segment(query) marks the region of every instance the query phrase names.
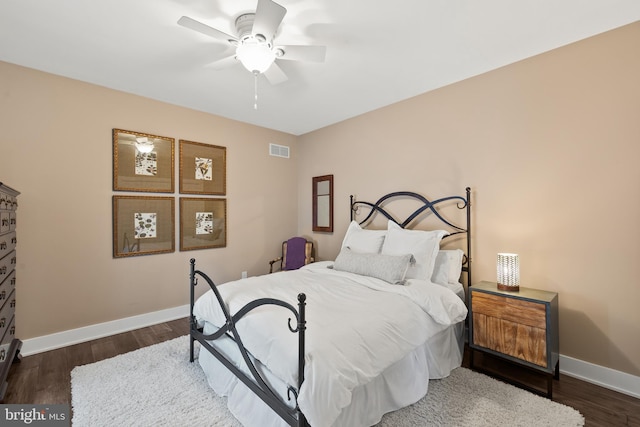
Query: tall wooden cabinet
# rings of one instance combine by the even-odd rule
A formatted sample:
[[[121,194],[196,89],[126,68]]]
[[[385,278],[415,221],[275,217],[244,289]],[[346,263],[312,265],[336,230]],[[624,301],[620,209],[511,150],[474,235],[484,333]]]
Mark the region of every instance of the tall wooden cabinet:
[[[0,182],[0,402],[4,401],[5,394],[7,387],[7,378],[12,362],[17,359],[22,343],[15,337],[16,278],[16,266],[17,262],[16,249],[17,240],[16,231],[17,220],[16,216],[17,208],[17,197],[20,193]]]

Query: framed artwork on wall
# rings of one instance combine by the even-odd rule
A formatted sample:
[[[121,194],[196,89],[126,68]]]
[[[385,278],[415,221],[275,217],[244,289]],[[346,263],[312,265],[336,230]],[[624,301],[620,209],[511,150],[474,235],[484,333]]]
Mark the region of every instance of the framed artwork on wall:
[[[113,196],[113,257],[115,258],[175,252],[175,197],[127,196]]]
[[[219,146],[183,140],[179,140],[179,192],[183,194],[214,195],[226,195],[226,147]]]
[[[159,192],[174,193],[174,148],[175,140],[171,138],[120,129],[113,129],[112,137],[113,141],[113,191],[120,191]]]
[[[180,251],[226,247],[227,242],[226,205],[226,199],[208,198],[184,198],[180,197]]]

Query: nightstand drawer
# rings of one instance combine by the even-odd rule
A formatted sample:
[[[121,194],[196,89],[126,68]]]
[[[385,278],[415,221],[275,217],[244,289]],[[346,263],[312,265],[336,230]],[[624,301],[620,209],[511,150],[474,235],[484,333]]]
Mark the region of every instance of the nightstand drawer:
[[[509,299],[506,297],[497,295],[475,292],[471,295],[474,299],[472,307],[474,313],[478,313],[493,317],[507,321],[527,325],[532,327],[544,329],[546,322],[546,311],[545,304],[523,300]]]

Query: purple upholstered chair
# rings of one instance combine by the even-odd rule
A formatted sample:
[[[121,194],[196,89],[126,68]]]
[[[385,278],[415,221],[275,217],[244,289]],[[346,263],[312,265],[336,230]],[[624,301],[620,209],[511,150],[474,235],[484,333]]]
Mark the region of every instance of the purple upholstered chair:
[[[269,261],[270,269],[269,274],[274,271],[273,267],[275,263],[280,263],[280,271],[300,269],[299,268],[314,261],[313,254],[313,242],[308,241],[302,237],[294,237],[282,243],[282,255],[274,260]]]

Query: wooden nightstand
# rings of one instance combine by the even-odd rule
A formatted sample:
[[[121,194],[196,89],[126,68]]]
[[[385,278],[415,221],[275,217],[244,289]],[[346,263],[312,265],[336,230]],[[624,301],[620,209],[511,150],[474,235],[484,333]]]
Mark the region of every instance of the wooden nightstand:
[[[540,372],[547,374],[547,397],[552,398],[552,378],[559,379],[559,354],[558,297],[557,293],[521,287],[519,292],[500,291],[494,282],[482,282],[469,287],[470,297],[469,345],[471,349],[470,365],[473,370],[473,352],[478,351],[488,353]]]

